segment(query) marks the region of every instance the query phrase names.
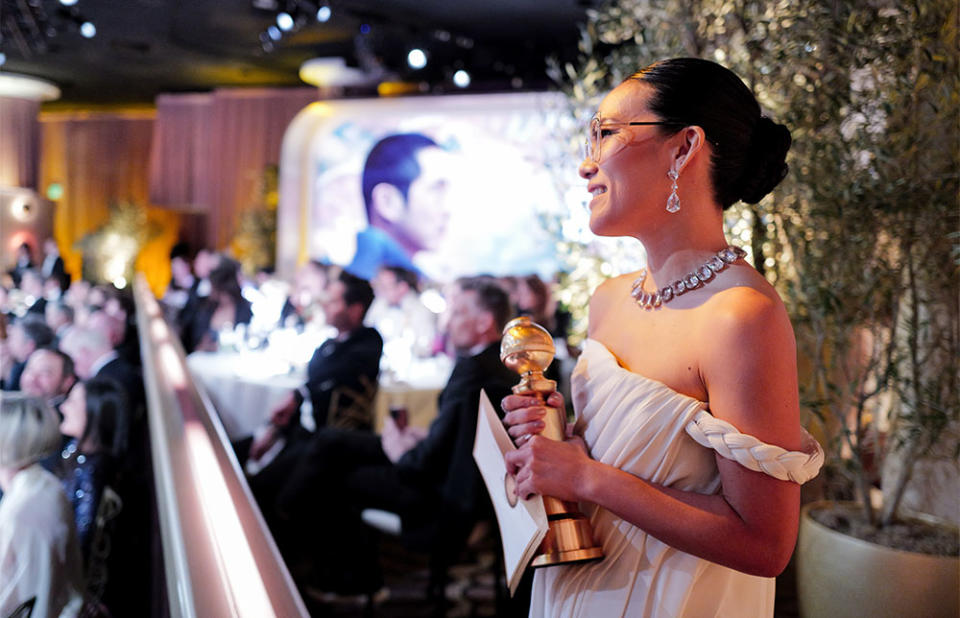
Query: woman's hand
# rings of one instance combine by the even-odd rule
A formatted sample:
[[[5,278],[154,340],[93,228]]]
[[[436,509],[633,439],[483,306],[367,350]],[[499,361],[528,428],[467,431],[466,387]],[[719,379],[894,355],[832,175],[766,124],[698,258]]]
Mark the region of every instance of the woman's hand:
[[[547,397],[545,404],[540,398],[530,395],[509,395],[502,400],[501,407],[506,413],[503,420],[508,429],[509,434],[518,446],[524,445],[531,437],[542,432],[544,428],[544,418],[548,411],[548,407],[557,409],[561,411],[565,410],[563,395],[555,391]]]
[[[579,436],[562,441],[555,441],[539,436],[532,436],[522,447],[507,453],[505,459],[508,471],[517,481],[517,497],[524,497],[534,494],[547,495],[561,500],[578,501],[583,497],[588,474],[593,461],[589,456],[585,443]]]

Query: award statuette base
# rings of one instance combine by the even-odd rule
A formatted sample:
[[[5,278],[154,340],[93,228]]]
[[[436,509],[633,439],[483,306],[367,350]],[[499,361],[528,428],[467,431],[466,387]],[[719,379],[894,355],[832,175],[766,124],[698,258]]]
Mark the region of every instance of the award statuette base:
[[[588,520],[580,513],[551,516],[549,520],[549,528],[541,543],[536,556],[530,564],[531,568],[536,568],[560,564],[566,564],[599,560],[604,557],[602,547],[596,546],[590,548],[592,533]],[[584,540],[588,546],[584,547]]]

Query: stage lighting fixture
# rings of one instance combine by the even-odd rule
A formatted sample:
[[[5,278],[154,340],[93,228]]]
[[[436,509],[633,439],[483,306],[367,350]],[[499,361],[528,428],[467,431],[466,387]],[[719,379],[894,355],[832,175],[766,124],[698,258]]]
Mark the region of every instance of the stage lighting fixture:
[[[471,82],[471,78],[468,72],[462,69],[455,71],[453,77],[453,81],[456,86],[460,88],[465,88],[469,86]]]
[[[87,21],[80,24],[80,34],[84,37],[89,39],[94,37],[97,31],[95,25],[91,22]]]
[[[330,7],[326,5],[323,5],[318,8],[316,15],[317,21],[322,23],[326,22],[330,19],[332,15],[332,11]]]
[[[414,69],[421,69],[425,67],[427,63],[427,58],[426,53],[421,49],[415,48],[410,50],[407,57],[407,61],[409,66]]]
[[[286,31],[290,31],[294,26],[294,19],[289,13],[285,12],[281,12],[277,14],[276,21],[277,25],[281,30]]]
[[[77,4],[78,0],[59,0],[60,4],[68,7],[73,6]]]
[[[0,52],[0,66],[2,66],[6,61],[6,56],[4,53]]]
[[[272,40],[277,41],[282,38],[282,34],[279,28],[273,25],[272,25],[267,28],[267,34]]]

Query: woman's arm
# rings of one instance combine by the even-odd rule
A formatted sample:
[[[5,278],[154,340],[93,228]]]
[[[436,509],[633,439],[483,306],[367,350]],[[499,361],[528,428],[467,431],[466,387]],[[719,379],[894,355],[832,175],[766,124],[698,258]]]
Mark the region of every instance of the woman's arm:
[[[563,499],[593,501],[675,548],[748,573],[771,577],[782,571],[792,553],[798,524],[799,486],[744,468],[739,463],[717,456],[722,486],[720,495],[704,495],[655,485],[608,465],[591,460],[581,442],[556,443],[536,436],[510,455],[509,463],[517,476],[519,493],[541,493]],[[717,297],[708,335],[697,338],[702,344],[700,373],[710,397],[711,413],[735,425],[742,432],[794,451],[801,445],[796,383],[795,348],[792,329],[780,303],[758,292],[740,287]],[[519,407],[506,418],[512,432],[534,433],[539,407]],[[524,402],[508,398],[507,406]]]

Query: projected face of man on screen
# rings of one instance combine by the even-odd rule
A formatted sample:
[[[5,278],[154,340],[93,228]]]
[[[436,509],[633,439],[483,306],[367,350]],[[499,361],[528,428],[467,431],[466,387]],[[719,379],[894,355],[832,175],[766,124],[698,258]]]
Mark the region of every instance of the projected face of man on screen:
[[[436,249],[443,239],[449,218],[449,212],[446,197],[449,180],[449,155],[430,138],[421,134],[411,133],[387,136],[376,143],[368,155],[363,172],[363,196],[371,229],[363,231],[358,238],[357,253],[348,270],[361,277],[372,278],[380,266],[400,266],[416,271],[411,259],[417,252]]]

